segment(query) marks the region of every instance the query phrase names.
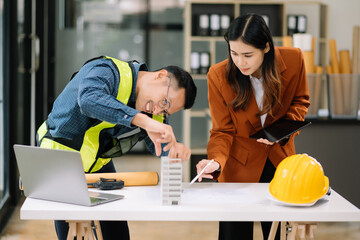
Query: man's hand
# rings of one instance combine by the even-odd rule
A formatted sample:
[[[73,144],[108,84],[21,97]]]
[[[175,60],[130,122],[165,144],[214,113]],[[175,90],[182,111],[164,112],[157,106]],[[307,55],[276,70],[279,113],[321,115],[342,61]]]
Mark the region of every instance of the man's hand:
[[[168,156],[170,158],[180,158],[182,162],[189,160],[191,155],[191,150],[184,145],[184,144],[176,142],[172,147],[171,146]],[[167,148],[166,146],[164,149],[165,152],[165,148]]]
[[[144,114],[140,113],[139,113],[134,116],[134,117],[132,121],[132,124],[137,126],[145,130],[147,133],[152,142],[154,143],[156,155],[160,156],[162,151],[161,148],[161,143],[166,143],[168,144],[164,147],[164,151],[166,151],[170,149],[176,144],[177,144],[175,136],[172,128],[170,125],[162,123],[151,118]]]

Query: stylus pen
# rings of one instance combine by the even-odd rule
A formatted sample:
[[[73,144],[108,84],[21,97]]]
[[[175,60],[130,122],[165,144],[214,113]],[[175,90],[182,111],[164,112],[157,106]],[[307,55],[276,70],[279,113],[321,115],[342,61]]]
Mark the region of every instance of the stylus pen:
[[[207,167],[210,166],[211,163],[215,161],[214,160],[213,158],[211,161],[207,163],[207,164],[201,171],[190,183],[191,184],[193,184],[204,172]]]

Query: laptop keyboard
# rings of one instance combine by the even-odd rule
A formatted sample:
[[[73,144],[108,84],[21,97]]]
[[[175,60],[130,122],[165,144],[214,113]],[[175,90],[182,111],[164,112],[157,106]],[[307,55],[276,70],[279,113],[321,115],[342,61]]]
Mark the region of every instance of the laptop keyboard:
[[[105,201],[106,199],[107,201],[107,198],[95,197],[90,197],[91,204],[94,204]]]

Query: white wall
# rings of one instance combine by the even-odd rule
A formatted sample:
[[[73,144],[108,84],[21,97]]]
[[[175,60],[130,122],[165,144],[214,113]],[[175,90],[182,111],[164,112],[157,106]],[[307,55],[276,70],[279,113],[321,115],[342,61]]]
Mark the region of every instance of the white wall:
[[[323,0],[323,2],[329,6],[329,37],[337,40],[337,46],[338,50],[347,49],[352,50],[353,27],[356,25],[360,25],[360,0]]]
[[[322,2],[328,5],[329,13],[329,21],[328,25],[329,31],[329,39],[336,39],[337,45],[338,50],[347,49],[351,50],[352,48],[353,27],[356,25],[360,25],[360,0],[323,0],[319,2]],[[289,2],[294,1],[299,2],[296,0],[288,0]]]

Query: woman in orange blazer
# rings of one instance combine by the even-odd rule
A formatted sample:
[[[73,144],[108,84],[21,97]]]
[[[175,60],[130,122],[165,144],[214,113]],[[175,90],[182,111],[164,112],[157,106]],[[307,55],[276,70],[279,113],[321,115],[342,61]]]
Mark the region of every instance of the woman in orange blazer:
[[[208,158],[215,160],[205,171],[201,177],[212,178],[221,182],[270,182],[274,175],[277,166],[285,157],[295,154],[294,138],[298,133],[291,136],[285,141],[278,143],[273,143],[263,139],[256,140],[248,138],[250,135],[282,118],[297,120],[304,120],[309,104],[309,97],[303,57],[300,49],[280,47],[274,47],[271,34],[262,16],[251,14],[238,17],[231,24],[224,38],[228,44],[229,58],[211,67],[208,74],[208,94],[209,104],[212,120],[212,128],[210,132],[210,138],[207,148]],[[219,222],[219,239],[253,239],[253,223],[235,222]],[[264,239],[266,239],[270,230],[271,223],[262,223]],[[210,160],[204,159],[197,164],[197,170],[199,173]]]

